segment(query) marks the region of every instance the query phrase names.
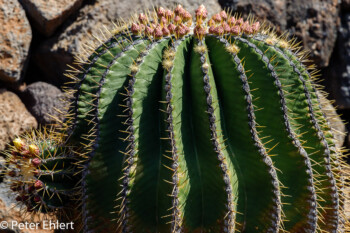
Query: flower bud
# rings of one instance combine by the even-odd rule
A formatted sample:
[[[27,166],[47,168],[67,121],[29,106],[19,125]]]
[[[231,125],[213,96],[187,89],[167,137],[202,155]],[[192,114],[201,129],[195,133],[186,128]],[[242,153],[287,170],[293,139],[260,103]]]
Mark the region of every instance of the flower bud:
[[[34,184],[34,188],[37,189],[39,189],[43,187],[43,182],[39,180],[36,180]]]
[[[37,167],[38,166],[41,164],[41,160],[39,158],[35,158],[31,160],[31,163],[35,166]]]
[[[226,20],[227,19],[227,15],[225,11],[224,10],[220,12],[220,15],[223,20]]]
[[[157,11],[157,14],[159,18],[164,17],[166,12],[166,11],[163,7],[159,7]]]
[[[18,138],[17,137],[14,141],[13,139],[13,143],[16,149],[19,150],[24,150],[26,146],[26,145],[22,139]]]
[[[213,15],[212,19],[216,22],[221,22],[222,18],[221,18],[220,14],[216,13],[218,14]]]
[[[32,144],[30,145],[29,146],[29,150],[32,155],[36,156],[40,154],[40,152],[39,147],[33,144]]]
[[[231,29],[231,33],[234,35],[239,35],[240,33],[240,27],[238,26],[232,26]]]
[[[196,18],[199,19],[197,18],[206,19],[208,14],[208,13],[204,5],[200,5],[196,11],[195,12]]]
[[[139,19],[138,17],[140,23],[143,24],[145,24],[147,22],[147,18],[145,14],[144,13],[140,13],[139,15]]]

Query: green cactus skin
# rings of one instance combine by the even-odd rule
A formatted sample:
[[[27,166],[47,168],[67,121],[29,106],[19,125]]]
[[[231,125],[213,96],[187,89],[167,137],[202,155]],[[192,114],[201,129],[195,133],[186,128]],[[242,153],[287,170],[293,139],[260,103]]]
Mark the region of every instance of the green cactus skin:
[[[24,140],[20,139],[16,139],[11,149],[11,154],[8,154],[8,174],[10,178],[11,190],[18,194],[16,200],[24,203],[26,212],[36,212],[62,214],[67,215],[66,211],[74,211],[73,199],[78,197],[77,183],[79,182],[78,170],[76,164],[78,162],[71,149],[65,145],[61,138],[57,137],[53,132],[47,133],[48,132],[33,132],[24,136]],[[25,141],[30,142],[32,145],[27,145]],[[64,201],[65,205],[62,204]]]
[[[203,5],[198,8],[194,18],[179,5],[172,11],[159,8],[155,12],[139,15],[138,20],[119,25],[111,34],[111,38],[96,48],[86,60],[82,58],[76,62],[82,68],[67,75],[74,80],[75,88],[68,91],[72,96],[63,129],[54,137],[41,137],[40,141],[27,136],[25,142],[39,146],[38,156],[44,163],[38,168],[42,176],[30,178],[30,183],[40,179],[44,187],[52,185],[64,198],[45,198],[44,193],[36,193],[44,205],[28,205],[34,210],[43,212],[43,206],[50,206],[49,211],[64,209],[75,204],[80,213],[81,232],[136,232],[344,232],[350,229],[344,214],[346,175],[343,171],[347,166],[343,160],[343,151],[335,146],[336,141],[322,108],[325,100],[319,87],[314,84],[315,79],[312,69],[306,67],[295,41],[275,36],[271,29],[252,20],[246,21],[223,11],[206,20],[207,12]],[[51,167],[45,156],[48,150],[43,144],[48,142],[55,148],[52,165],[65,159],[65,167]],[[59,176],[63,173],[70,176],[59,179],[44,178],[49,169]],[[23,187],[23,175],[15,173],[13,183]],[[21,154],[24,150],[17,141],[11,151]],[[11,153],[8,162],[14,166],[19,163]],[[73,201],[75,195],[79,195],[78,201]]]

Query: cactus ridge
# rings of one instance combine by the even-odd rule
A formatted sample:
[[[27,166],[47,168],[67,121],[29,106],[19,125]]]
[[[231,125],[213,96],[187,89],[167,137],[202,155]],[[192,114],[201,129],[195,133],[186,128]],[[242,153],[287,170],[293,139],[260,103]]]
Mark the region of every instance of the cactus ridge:
[[[213,103],[213,98],[211,93],[210,76],[212,76],[209,64],[207,63],[209,59],[208,54],[205,53],[208,51],[203,51],[199,53],[200,55],[201,67],[203,75],[204,87],[206,94],[207,107],[207,111],[210,123],[209,126],[211,133],[212,138],[212,142],[214,146],[214,150],[217,154],[218,159],[220,162],[220,167],[222,171],[225,184],[225,189],[227,197],[227,204],[226,202],[227,210],[227,214],[224,226],[224,231],[232,232],[234,229],[235,211],[233,207],[234,204],[233,201],[234,200],[232,190],[231,184],[231,180],[229,174],[229,169],[220,145],[221,144],[216,131],[217,131],[216,118],[214,111],[215,111],[213,105],[216,103]],[[198,46],[206,46],[203,41],[199,41]]]
[[[251,48],[252,48],[261,56],[263,61],[267,64],[267,67],[271,73],[271,76],[275,79],[274,83],[278,89],[279,97],[280,95],[281,109],[282,109],[285,126],[290,138],[292,139],[294,145],[297,147],[300,154],[303,158],[305,166],[306,166],[306,170],[305,170],[308,175],[308,185],[309,197],[310,203],[316,203],[316,196],[314,186],[313,178],[313,174],[310,161],[308,156],[305,150],[301,145],[300,141],[297,138],[291,127],[290,123],[288,110],[287,108],[285,95],[282,88],[281,82],[275,71],[275,69],[272,65],[270,61],[262,51],[254,44],[250,42],[243,38],[238,37],[237,40],[241,41],[246,44]],[[309,212],[307,215],[308,217],[307,224],[310,225],[305,227],[306,229],[310,229],[310,231],[315,231],[317,218],[316,211],[316,206],[310,205]],[[306,199],[304,205],[307,205],[308,201]]]
[[[286,59],[287,59],[290,64],[299,77],[299,79],[303,84],[303,89],[306,98],[310,116],[312,123],[314,127],[307,128],[322,141],[318,142],[316,139],[313,143],[316,144],[321,142],[324,150],[324,157],[321,150],[317,152],[314,148],[309,149],[308,153],[314,157],[313,161],[314,163],[313,167],[317,175],[319,180],[327,179],[321,183],[326,182],[330,187],[324,188],[322,192],[318,192],[317,195],[321,197],[317,198],[324,201],[327,195],[332,195],[334,199],[329,204],[322,206],[318,206],[319,210],[320,219],[318,225],[323,229],[328,229],[329,231],[333,231],[330,229],[337,229],[338,223],[338,214],[339,203],[335,180],[332,171],[331,173],[330,154],[330,149],[323,132],[314,113],[315,111],[311,99],[311,95],[306,82],[300,70],[296,66],[291,57],[276,46],[274,46],[276,50]],[[306,74],[310,81],[311,80],[311,76],[307,71]],[[327,216],[328,221],[324,222],[325,217],[323,215]],[[312,89],[317,95],[316,89],[312,88]],[[321,168],[324,168],[318,164],[323,164],[325,170]],[[319,184],[314,185],[320,189]],[[263,41],[262,39],[258,39],[259,41]],[[318,157],[315,156],[316,153]]]
[[[83,83],[86,79],[88,74],[93,66],[102,55],[108,52],[109,52],[110,49],[115,47],[115,46],[121,42],[116,41],[123,36],[122,34],[117,37],[117,40],[115,37],[111,37],[107,42],[102,44],[97,48],[96,47],[96,52],[91,55],[87,60],[88,62],[89,63],[82,67],[83,73],[84,74],[81,74],[78,82],[76,82],[75,89],[76,90],[74,94],[74,102],[71,106],[71,111],[73,111],[73,116],[69,119],[74,120],[71,124],[69,132],[73,132],[74,131],[77,123],[76,121],[78,120],[77,116],[78,112],[78,104],[81,87]],[[65,120],[68,121],[68,119]]]
[[[86,54],[77,59],[76,63],[81,69],[72,68],[69,75],[75,88],[66,91],[71,97],[65,122],[58,133],[51,130],[49,135],[38,133],[40,140],[28,135],[25,140],[16,140],[8,153],[9,173],[14,192],[19,194],[18,201],[28,206],[28,211],[59,212],[74,205],[78,208],[81,225],[78,231],[85,232],[289,232],[345,232],[350,227],[344,215],[345,190],[348,165],[343,160],[345,150],[336,147],[336,140],[324,112],[325,98],[315,83],[315,72],[303,64],[305,56],[294,39],[287,41],[287,34],[277,37],[271,28],[254,20],[250,15],[246,21],[236,15],[223,11],[209,18],[204,5],[198,8],[193,16],[179,5],[173,10],[161,8],[133,18],[130,22],[117,24],[110,37],[86,47]]]
[[[173,187],[172,192],[168,194],[174,198],[172,198],[173,206],[171,216],[171,232],[177,232],[181,231],[182,220],[183,210],[180,209],[179,204],[179,187],[178,183],[183,183],[184,181],[180,180],[179,174],[179,170],[181,170],[179,162],[179,151],[177,145],[177,140],[175,137],[174,121],[173,116],[173,112],[174,107],[172,103],[173,101],[173,96],[172,92],[173,88],[172,81],[172,72],[174,72],[174,68],[175,56],[164,56],[165,61],[170,61],[171,67],[167,66],[164,64],[166,72],[164,89],[165,93],[165,101],[166,107],[164,110],[166,114],[165,122],[167,123],[166,130],[167,128],[170,147],[168,152],[168,156],[163,155],[170,160],[171,164],[169,169],[173,170],[172,179]],[[173,42],[168,54],[173,53],[182,45],[188,43],[188,38]]]
[[[333,174],[331,170],[330,159],[330,149],[323,132],[318,122],[314,113],[314,108],[311,101],[311,96],[307,86],[306,81],[303,77],[300,70],[296,66],[294,62],[281,50],[277,47],[274,48],[278,51],[282,56],[288,60],[293,69],[297,74],[299,76],[299,80],[302,82],[305,95],[309,111],[310,117],[316,131],[316,133],[324,147],[324,157],[322,153],[318,153],[321,159],[318,159],[316,163],[321,163],[323,156],[324,160],[325,171],[320,171],[324,173],[318,173],[317,176],[321,177],[320,180],[326,176],[327,182],[329,186],[328,191],[323,190],[324,193],[328,192],[332,193],[334,199],[332,201],[328,208],[332,210],[334,213],[326,213],[330,211],[328,210],[324,210],[327,215],[328,219],[327,223],[322,223],[322,221],[319,221],[319,225],[325,225],[321,227],[323,230],[326,226],[328,229],[337,229],[338,225],[338,218],[335,216],[338,216],[339,203],[335,180]],[[321,199],[324,199],[326,195],[322,195],[320,192]],[[311,76],[308,74],[309,80]],[[309,130],[313,130],[312,126]],[[321,217],[324,213],[320,213]],[[321,209],[322,207],[317,206]],[[318,158],[316,156],[315,160]],[[329,228],[327,226],[329,223]]]
[[[251,129],[252,138],[255,142],[254,145],[257,146],[258,150],[261,155],[264,162],[269,169],[269,173],[271,177],[271,182],[274,188],[273,189],[274,196],[273,199],[274,205],[273,210],[271,216],[272,216],[272,220],[271,228],[267,229],[267,232],[274,232],[278,231],[278,229],[282,227],[280,222],[281,218],[281,209],[282,204],[280,198],[281,194],[280,185],[278,180],[277,173],[272,161],[258,135],[258,132],[256,126],[257,124],[255,120],[256,118],[254,112],[254,107],[252,102],[253,100],[250,89],[247,76],[240,58],[238,57],[237,53],[232,54],[233,60],[236,64],[242,84],[243,89],[245,93],[245,98],[247,102],[247,107],[249,122]],[[220,42],[224,44],[227,49],[231,45],[226,39],[222,38],[217,38]]]

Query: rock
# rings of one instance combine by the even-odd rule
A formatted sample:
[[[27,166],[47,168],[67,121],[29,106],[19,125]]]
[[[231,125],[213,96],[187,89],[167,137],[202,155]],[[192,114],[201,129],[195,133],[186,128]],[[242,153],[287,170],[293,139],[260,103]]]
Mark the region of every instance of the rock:
[[[339,28],[337,41],[334,53],[333,53],[330,65],[326,71],[326,84],[328,90],[336,101],[337,104],[340,109],[350,109],[350,14],[343,14],[341,22],[341,27]]]
[[[219,0],[219,2],[223,8],[228,8],[234,12],[241,13],[245,18],[251,13],[255,17],[262,21],[265,20],[275,26],[280,31],[285,30],[287,22],[286,21],[286,0]]]
[[[66,19],[74,12],[79,9],[81,5],[83,0],[58,0],[60,1],[54,0],[19,0],[23,6],[30,18],[33,22],[34,26],[43,34],[47,36],[51,36],[53,34],[57,27],[61,25],[64,21]]]
[[[24,11],[22,7],[17,0],[0,0],[0,79],[7,82],[16,82],[20,81],[24,74],[27,62],[28,52],[30,45],[32,37],[32,33],[31,28],[27,19]]]
[[[9,189],[9,185],[6,182],[0,183],[0,223],[6,222],[8,225],[7,229],[1,228],[6,225],[0,225],[0,232],[6,232],[10,233],[14,232],[19,233],[53,233],[55,229],[43,229],[43,223],[44,219],[55,221],[55,217],[42,214],[37,215],[33,219],[29,214],[25,214],[21,210],[19,206],[16,206],[17,202],[15,200],[16,195],[11,195],[14,193]],[[32,226],[32,230],[29,226],[22,229],[15,223],[35,223]],[[36,226],[36,222],[38,225]]]
[[[341,3],[341,7],[342,11],[347,11],[347,13],[350,9],[350,0],[342,0]]]
[[[278,34],[286,30],[292,35],[295,35],[299,41],[301,41],[305,49],[310,51],[310,58],[317,64],[318,68],[323,68],[327,66],[337,37],[337,28],[339,25],[339,18],[338,14],[340,5],[338,0],[253,0],[218,0],[223,7],[227,7],[244,15],[248,15],[250,12],[260,20],[266,20],[276,27]]]
[[[93,39],[92,34],[101,36],[101,29],[103,32],[104,24],[107,28],[111,28],[112,24],[111,22],[121,17],[128,18],[133,12],[140,12],[158,5],[162,5],[166,7],[170,7],[175,6],[175,2],[179,2],[190,11],[193,11],[202,3],[207,6],[210,14],[220,11],[220,5],[214,0],[201,1],[199,0],[185,0],[177,1],[173,0],[164,2],[159,0],[153,2],[153,5],[142,0],[119,0],[117,7],[114,0],[97,0],[94,4],[90,5],[89,4],[80,9],[78,17],[73,19],[70,19],[64,24],[62,32],[57,36],[45,42],[35,53],[35,61],[46,76],[46,81],[58,86],[67,81],[63,75],[67,68],[67,64],[73,64],[75,54],[83,54],[82,45],[96,41]]]
[[[50,84],[43,82],[37,82],[29,85],[22,94],[22,98],[24,103],[29,111],[36,119],[38,123],[43,125],[48,124],[53,124],[58,123],[52,116],[53,116],[60,120],[63,118],[56,109],[64,110],[63,101],[62,103],[63,93],[58,88]]]
[[[340,23],[339,10],[340,5],[338,0],[326,0],[322,1],[318,0],[312,0],[308,1],[302,0],[287,0],[287,28],[289,32],[300,40],[306,50],[310,51],[310,57],[318,66],[318,68],[322,68],[328,66],[337,36],[337,29]]]
[[[37,123],[35,119],[27,110],[24,105],[21,101],[19,97],[13,93],[5,90],[6,89],[0,89],[0,146],[0,150],[5,149],[6,144],[10,142],[13,137],[33,128],[37,128]]]

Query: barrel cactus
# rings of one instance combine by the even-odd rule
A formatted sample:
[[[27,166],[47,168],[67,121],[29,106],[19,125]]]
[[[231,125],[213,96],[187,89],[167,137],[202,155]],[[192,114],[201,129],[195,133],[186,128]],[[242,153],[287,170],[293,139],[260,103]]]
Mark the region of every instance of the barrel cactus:
[[[152,12],[141,14],[129,22],[117,24],[109,39],[93,50],[86,60],[77,59],[80,70],[73,68],[68,75],[73,80],[74,88],[67,90],[72,97],[67,103],[68,112],[60,130],[47,130],[16,139],[8,154],[8,172],[12,190],[18,194],[17,200],[27,207],[27,211],[59,213],[76,210],[81,227],[75,231],[89,232],[168,232],[345,232],[348,225],[344,213],[345,164],[343,160],[343,151],[337,147],[335,138],[322,108],[325,101],[320,89],[315,83],[314,68],[303,65],[304,56],[294,39],[289,41],[286,36],[276,36],[272,30],[250,17],[245,21],[237,15],[223,11],[208,18],[205,6],[200,6],[193,16],[180,5],[173,10],[158,8]]]

